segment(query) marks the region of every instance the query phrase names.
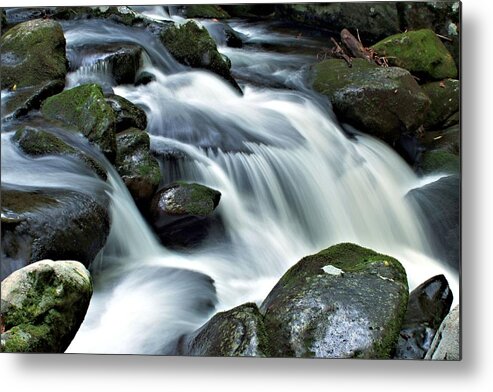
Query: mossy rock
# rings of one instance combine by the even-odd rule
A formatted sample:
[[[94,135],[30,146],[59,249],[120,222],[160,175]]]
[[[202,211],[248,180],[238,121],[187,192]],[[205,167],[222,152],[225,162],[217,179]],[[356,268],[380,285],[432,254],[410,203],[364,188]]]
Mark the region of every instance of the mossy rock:
[[[194,68],[200,68],[208,70],[224,78],[237,89],[241,91],[233,77],[232,78],[228,64],[218,50],[214,41],[205,28],[201,28],[194,21],[190,21],[182,25],[175,25],[164,31],[161,35],[161,41],[174,58],[181,63]]]
[[[396,259],[353,244],[343,243],[328,248],[314,255],[305,257],[285,273],[261,305],[260,310],[265,317],[264,321],[271,344],[271,355],[279,357],[363,358],[390,358],[396,342],[406,310],[408,299],[408,289],[406,273],[403,267]]]
[[[86,268],[82,264],[75,261],[62,261],[42,260],[14,272],[1,282],[1,308],[3,328],[1,338],[1,347],[3,352],[44,353],[63,353],[72,341],[84,318],[88,308],[93,289],[91,277]]]
[[[384,39],[371,47],[378,55],[387,57],[390,65],[404,68],[420,78],[427,80],[431,79],[438,80],[449,78],[456,78],[458,73],[456,65],[450,53],[441,41],[431,29],[422,29],[393,35]]]
[[[141,207],[148,204],[157,188],[160,182],[161,176],[159,164],[150,151],[150,142],[149,135],[144,131],[134,128],[132,128],[117,134],[117,155],[115,163],[115,167],[137,204]]]
[[[445,150],[433,150],[424,152],[420,164],[420,168],[423,174],[439,173],[446,174],[450,174],[459,173],[460,169],[460,156],[457,155]]]
[[[74,127],[84,135],[89,141],[98,146],[110,161],[114,161],[116,151],[115,128],[116,117],[111,107],[105,100],[101,87],[95,84],[86,84],[69,89],[47,99],[42,106],[41,110],[44,116],[50,119],[58,120],[67,125]]]
[[[313,87],[316,91],[325,95],[330,99],[335,113],[343,121],[365,132],[381,138],[390,143],[396,142],[401,134],[413,132],[423,123],[430,102],[410,73],[402,68],[394,67],[385,68],[377,66],[362,59],[354,59],[352,67],[348,67],[345,61],[336,59],[329,59],[314,65],[314,74]]]
[[[2,278],[14,271],[27,265],[43,259],[68,260],[76,260],[88,267],[105,244],[109,233],[110,221],[108,205],[108,199],[104,196],[100,199],[81,193],[72,191],[51,189],[40,191],[22,191],[1,187],[1,221],[2,231],[1,246],[2,254],[1,261],[2,265],[1,270]]]
[[[81,161],[85,164],[96,174],[105,181],[107,177],[105,169],[95,160],[82,152],[66,143],[63,140],[49,132],[29,127],[22,127],[16,131],[12,139],[24,153],[33,157],[40,157],[48,155],[67,155]]]
[[[451,116],[459,112],[460,102],[460,81],[453,79],[444,79],[446,80],[428,83],[422,86],[423,92],[429,97],[431,102],[429,111],[427,113],[424,125],[426,129],[432,129],[444,125]]]
[[[37,19],[15,25],[0,37],[0,49],[2,54],[1,71],[1,89],[16,87],[20,88],[41,85],[49,81],[60,80],[64,81],[68,66],[65,50],[65,39],[61,25],[57,22],[52,20]]]
[[[178,345],[178,354],[191,356],[252,357],[269,357],[269,344],[263,322],[263,317],[260,313],[256,305],[252,303],[248,303],[239,306],[227,311],[218,313],[199,329],[191,334],[180,338]]]
[[[123,97],[111,94],[106,97],[107,102],[111,107],[116,116],[115,127],[115,132],[120,132],[128,129],[129,128],[135,128],[145,130],[147,126],[147,117],[145,111]]]
[[[210,4],[197,4],[195,5],[188,5],[184,6],[185,8],[185,14],[186,18],[206,18],[225,19],[231,16],[219,6]]]

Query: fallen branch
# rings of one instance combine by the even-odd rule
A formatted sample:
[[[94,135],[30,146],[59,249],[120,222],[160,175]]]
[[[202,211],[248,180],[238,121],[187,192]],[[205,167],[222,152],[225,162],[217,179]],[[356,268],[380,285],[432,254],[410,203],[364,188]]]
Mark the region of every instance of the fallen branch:
[[[337,42],[334,38],[331,37],[331,40],[334,45],[334,47],[332,50],[332,54],[336,57],[338,57],[344,59],[347,63],[349,67],[352,67],[352,61],[351,57],[347,55],[343,49]]]

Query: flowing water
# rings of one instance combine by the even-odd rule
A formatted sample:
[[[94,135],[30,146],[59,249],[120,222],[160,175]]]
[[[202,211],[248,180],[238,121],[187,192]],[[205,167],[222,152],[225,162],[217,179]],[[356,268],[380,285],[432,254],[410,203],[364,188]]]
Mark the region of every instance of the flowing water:
[[[314,61],[321,42],[294,33],[274,31],[272,26],[235,21],[230,24],[240,31],[248,44],[243,49],[218,48],[231,59],[233,73],[241,83],[244,94],[240,94],[226,82],[208,72],[188,69],[176,63],[156,39],[145,32],[104,22],[80,22],[64,24],[68,52],[73,68],[67,77],[68,87],[90,80],[110,85],[115,91],[146,110],[153,153],[162,158],[163,184],[178,179],[197,182],[219,190],[223,196],[216,211],[223,221],[224,232],[213,236],[192,251],[182,253],[164,248],[142,217],[121,180],[104,157],[81,140],[70,140],[103,162],[110,175],[106,184],[73,166],[74,162],[52,157],[35,163],[49,177],[38,180],[28,171],[33,163],[17,151],[9,141],[10,133],[2,133],[2,186],[54,186],[79,189],[88,181],[87,192],[103,191],[110,195],[112,227],[106,246],[91,267],[95,285],[95,292],[85,320],[67,352],[165,354],[171,352],[176,338],[199,327],[216,312],[250,301],[260,303],[286,270],[304,256],[341,242],[353,242],[396,257],[406,268],[411,289],[433,275],[445,274],[458,301],[458,276],[433,255],[429,241],[433,234],[425,231],[415,212],[404,197],[408,191],[438,179],[417,177],[404,161],[387,145],[371,137],[357,133],[348,138],[334,119],[328,102],[308,89],[303,70]],[[146,85],[114,85],[103,58],[84,56],[82,49],[109,41],[139,44],[145,51],[139,72],[151,72],[156,80]],[[163,20],[171,18],[161,8],[145,8],[146,15]],[[170,154],[179,157],[171,163],[163,158]]]

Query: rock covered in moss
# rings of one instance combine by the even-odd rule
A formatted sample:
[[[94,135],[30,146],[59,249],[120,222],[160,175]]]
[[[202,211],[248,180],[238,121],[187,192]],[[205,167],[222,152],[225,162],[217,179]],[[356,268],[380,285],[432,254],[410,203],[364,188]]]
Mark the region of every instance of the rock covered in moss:
[[[443,321],[433,341],[430,349],[424,359],[433,360],[461,360],[460,327],[460,308],[458,304],[447,316]]]
[[[449,311],[453,300],[453,295],[446,279],[442,274],[429,279],[417,287],[410,293],[408,305],[406,313],[396,348],[394,358],[405,359],[423,359],[430,347],[432,341],[441,323]]]
[[[226,11],[229,15],[233,17],[244,18],[254,18],[265,17],[270,16],[274,14],[274,10],[275,4],[264,4],[260,3],[256,4],[248,3],[250,4],[227,4],[221,5],[221,8]]]
[[[139,206],[147,205],[157,188],[161,177],[159,164],[150,152],[150,142],[149,135],[144,131],[135,128],[131,128],[122,133],[117,134],[117,154],[115,166],[122,179],[136,202]]]
[[[381,138],[391,143],[398,139],[402,133],[415,131],[422,124],[429,106],[429,98],[422,92],[420,87],[409,72],[401,68],[393,67],[385,68],[376,66],[362,59],[354,59],[352,67],[348,67],[344,60],[330,59],[314,65],[315,76],[314,74],[313,89],[329,97],[335,112],[341,120],[350,124],[363,131]]]
[[[105,100],[101,87],[95,84],[87,84],[72,88],[49,98],[43,104],[41,109],[44,116],[50,119],[58,120],[67,125],[74,127],[84,135],[91,142],[97,145],[110,161],[114,160],[116,150],[115,129],[115,115],[111,107]]]
[[[209,4],[194,4],[184,6],[186,18],[208,18],[223,19],[231,17],[221,6]]]
[[[405,270],[399,262],[393,258],[353,244],[339,244],[304,258],[286,272],[261,305],[260,310],[263,315],[267,333],[275,342],[272,346],[272,355],[279,357],[365,358],[389,358],[395,345],[406,310],[408,298],[408,288]]]
[[[48,155],[64,155],[72,157],[83,162],[100,177],[104,180],[106,180],[106,173],[104,169],[97,161],[66,143],[61,139],[53,134],[46,131],[30,127],[24,127],[19,129],[18,129],[12,138],[24,153],[33,157],[40,157]]]
[[[109,94],[106,98],[107,103],[111,106],[116,117],[115,126],[115,132],[120,132],[130,128],[135,128],[145,130],[147,126],[147,117],[145,111],[123,97],[113,94]]]
[[[422,156],[421,161],[419,166],[423,174],[439,173],[446,174],[450,174],[459,173],[460,169],[460,157],[454,153],[444,150],[438,149],[440,150],[433,150],[424,152]]]
[[[15,84],[17,88],[40,85],[50,81],[59,80],[64,81],[68,66],[65,51],[65,40],[61,26],[58,22],[51,20],[37,19],[18,24],[10,29],[0,37],[1,63],[1,89],[12,88]]]
[[[423,92],[429,97],[431,102],[429,111],[427,113],[424,125],[427,129],[437,128],[445,124],[450,117],[459,112],[460,100],[460,81],[453,79],[444,79],[446,80],[428,83],[422,86]]]
[[[181,63],[194,68],[202,68],[210,71],[224,78],[237,89],[240,89],[232,76],[227,62],[218,51],[215,43],[205,28],[200,27],[194,21],[190,21],[182,25],[175,25],[165,30],[161,35],[161,41],[174,58]]]
[[[1,282],[1,310],[3,327],[1,337],[1,343],[2,351],[11,352],[63,353],[69,345],[80,326],[85,316],[93,290],[91,276],[81,263],[74,261],[62,261],[42,260],[14,272]]]
[[[2,187],[1,194],[2,255],[1,260],[2,265],[1,272],[3,278],[12,272],[27,265],[43,259],[68,260],[76,260],[88,267],[104,245],[109,232],[110,221],[107,200],[72,191],[62,190],[22,191]]]
[[[393,35],[384,39],[371,47],[378,55],[387,57],[390,65],[404,68],[416,75],[424,79],[432,79],[439,80],[447,78],[456,78],[458,73],[456,65],[450,53],[441,41],[431,29],[422,29]]]
[[[201,356],[216,356],[239,357],[247,356],[252,357],[269,357],[269,350],[267,337],[263,323],[263,317],[260,313],[256,305],[252,303],[248,303],[239,306],[227,311],[218,313],[213,317],[204,325],[196,331],[189,335],[181,338],[178,344],[178,355]]]

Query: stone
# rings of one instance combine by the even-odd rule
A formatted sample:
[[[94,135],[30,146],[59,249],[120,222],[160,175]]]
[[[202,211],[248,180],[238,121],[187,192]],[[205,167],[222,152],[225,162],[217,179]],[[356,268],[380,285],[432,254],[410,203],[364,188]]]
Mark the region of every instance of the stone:
[[[447,316],[443,321],[431,345],[430,349],[424,359],[431,360],[452,360],[456,361],[461,360],[461,346],[460,315],[460,308],[458,304]]]
[[[126,130],[129,128],[136,128],[141,130],[145,130],[147,126],[147,117],[145,111],[123,97],[114,94],[110,94],[106,97],[106,101],[112,108],[116,118],[115,125],[115,132],[121,132]]]
[[[436,129],[444,125],[451,116],[459,112],[460,104],[460,81],[453,79],[444,79],[446,80],[428,83],[422,86],[423,92],[429,97],[431,102],[429,111],[427,113],[424,125],[425,129]]]

